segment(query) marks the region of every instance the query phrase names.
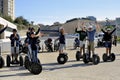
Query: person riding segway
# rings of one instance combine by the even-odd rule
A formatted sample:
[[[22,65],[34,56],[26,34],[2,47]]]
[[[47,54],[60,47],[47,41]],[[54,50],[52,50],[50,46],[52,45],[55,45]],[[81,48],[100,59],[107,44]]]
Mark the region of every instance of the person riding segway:
[[[55,40],[59,40],[60,45],[59,48],[59,56],[57,58],[58,63],[61,64],[65,64],[67,62],[68,58],[67,53],[65,53],[63,52],[65,45],[65,41],[64,28],[61,27],[60,30],[60,35],[58,39]]]
[[[79,61],[82,57],[83,59],[82,50],[84,55],[85,51],[85,46],[87,34],[85,27],[82,27],[82,30],[79,31],[78,32],[76,27],[75,32],[78,33],[79,33],[79,37],[80,47],[80,51],[77,51],[76,54],[76,60]],[[82,26],[83,26],[83,25],[82,24]]]
[[[109,61],[114,61],[115,59],[115,54],[113,53],[111,53],[112,45],[112,36],[113,32],[117,29],[115,28],[112,32],[110,28],[107,28],[107,31],[102,30],[104,29],[100,30],[104,33],[103,41],[104,39],[105,43],[106,53],[103,54],[103,60],[104,62]]]
[[[0,48],[0,68],[2,68],[3,67],[5,62],[4,61],[3,57],[1,55],[1,45]],[[0,34],[4,32],[7,28],[9,26],[6,26],[6,27],[0,30]]]
[[[42,67],[40,61],[37,57],[38,50],[36,49],[38,49],[37,46],[37,39],[39,38],[39,34],[37,35],[36,35],[32,32],[31,31],[30,36],[26,44],[28,48],[28,53],[26,57],[25,55],[25,63],[24,61],[25,68],[26,68],[32,73],[36,75],[36,74],[40,74],[42,71]]]
[[[6,64],[7,62],[7,67],[10,67],[10,64],[20,64],[20,66],[23,66],[23,59],[21,55],[19,56],[19,44],[20,38],[19,34],[17,34],[17,30],[15,29],[13,29],[13,35],[12,33],[10,37],[11,43],[11,55],[7,55]],[[18,59],[18,55],[19,57],[19,61]],[[12,60],[11,62],[11,58],[12,56]]]
[[[89,26],[87,32],[88,37],[88,41],[87,45],[88,43],[87,51],[84,55],[83,53],[83,61],[85,64],[91,62],[95,65],[99,63],[100,61],[100,59],[98,55],[96,54],[95,54],[94,41],[94,37],[96,30],[93,26]],[[92,54],[91,56],[91,52],[92,50]]]

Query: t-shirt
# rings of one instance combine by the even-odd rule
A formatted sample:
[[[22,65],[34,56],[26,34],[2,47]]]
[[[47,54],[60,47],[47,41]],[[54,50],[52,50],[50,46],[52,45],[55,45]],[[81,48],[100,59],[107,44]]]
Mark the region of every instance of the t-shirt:
[[[14,34],[11,34],[10,38],[11,42],[11,45],[12,47],[16,46],[14,45],[19,46],[19,44],[20,38],[18,34],[15,35],[17,36],[16,38]],[[15,42],[16,40],[16,44],[14,44]]]
[[[106,41],[111,41],[112,39],[112,34],[116,29],[116,28],[111,32],[109,34],[102,29],[103,34],[104,32],[103,40]]]
[[[87,34],[87,32],[80,30],[81,31],[77,31],[77,27],[75,31],[77,33],[79,33],[79,40],[82,41],[86,38]]]
[[[95,35],[96,29],[95,29],[91,31],[87,31],[88,39],[90,41],[94,41],[94,37]]]
[[[59,40],[59,41],[61,44],[65,44],[65,36],[64,35],[60,33]]]
[[[37,50],[37,39],[40,37],[36,37],[32,38],[30,36],[29,41],[30,46],[31,44],[31,49],[33,50]]]

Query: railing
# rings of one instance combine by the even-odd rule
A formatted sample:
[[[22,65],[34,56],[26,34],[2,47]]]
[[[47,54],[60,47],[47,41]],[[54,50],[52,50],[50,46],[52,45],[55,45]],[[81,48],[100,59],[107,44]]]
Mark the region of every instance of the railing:
[[[1,51],[3,53],[7,53],[5,52],[10,53],[11,51],[10,40],[8,39],[1,39],[0,41]],[[74,38],[66,38],[66,49],[71,48],[73,48]],[[41,40],[40,44],[41,48],[44,50],[45,50],[45,46],[44,41],[49,37],[43,37],[39,39]],[[52,40],[53,46],[54,44],[54,40],[58,38],[56,37],[52,37],[51,36]],[[21,39],[22,43],[24,42],[25,38],[26,37],[22,37]]]

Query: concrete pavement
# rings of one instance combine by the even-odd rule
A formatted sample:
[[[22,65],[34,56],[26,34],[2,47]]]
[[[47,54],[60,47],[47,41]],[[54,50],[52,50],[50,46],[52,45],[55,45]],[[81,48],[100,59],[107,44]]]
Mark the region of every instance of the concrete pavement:
[[[120,49],[120,45],[116,46],[118,47],[114,47],[113,45],[112,52],[116,53],[116,60],[113,62],[102,62],[102,56],[105,51],[105,48],[96,48],[95,51],[100,56],[101,62],[97,65],[88,64],[84,64],[83,61],[76,61],[75,56],[76,50],[66,50],[66,51],[68,54],[69,58],[67,63],[63,65],[58,64],[56,58],[57,60],[58,52],[48,53],[41,53],[38,55],[43,67],[43,69],[42,73],[38,75],[34,75],[32,74],[27,70],[23,67],[16,67],[16,66],[8,68],[9,67],[4,67],[1,69],[0,70],[0,80],[120,80]],[[6,55],[4,55],[3,54],[4,60]]]

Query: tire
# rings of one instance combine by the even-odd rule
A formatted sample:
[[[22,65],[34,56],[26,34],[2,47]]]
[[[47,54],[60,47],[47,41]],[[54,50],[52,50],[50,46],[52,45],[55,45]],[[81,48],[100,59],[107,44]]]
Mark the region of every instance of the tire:
[[[100,59],[98,55],[93,55],[93,56],[92,60],[94,65],[97,65],[100,61]]]
[[[32,63],[31,66],[31,70],[30,71],[32,74],[37,75],[41,73],[42,71],[42,65],[38,63]]]
[[[113,61],[116,59],[115,55],[116,54],[112,53],[110,55],[110,60]]]
[[[67,58],[65,54],[60,54],[57,58],[58,63],[61,64],[65,64],[67,62]]]
[[[10,67],[11,60],[10,55],[7,55],[6,64],[7,62],[7,67]]]
[[[29,65],[29,60],[28,56],[25,56],[24,66],[27,70]]]
[[[41,64],[40,60],[38,58],[38,63]]]
[[[21,55],[19,58],[20,66],[23,66],[23,57]]]
[[[104,62],[107,62],[108,58],[107,54],[105,53],[104,53],[102,58]]]
[[[80,61],[80,57],[81,57],[80,51],[77,51],[76,54],[76,60],[79,61]]]
[[[1,69],[4,65],[4,58],[3,60],[2,56],[0,56],[0,67]]]
[[[88,55],[87,54],[83,54],[83,61],[85,64],[89,63],[89,61],[87,57]]]
[[[65,56],[67,60],[66,63],[68,60],[68,55],[66,54]]]

